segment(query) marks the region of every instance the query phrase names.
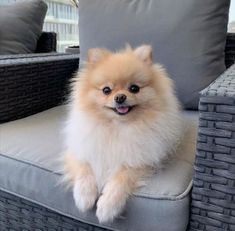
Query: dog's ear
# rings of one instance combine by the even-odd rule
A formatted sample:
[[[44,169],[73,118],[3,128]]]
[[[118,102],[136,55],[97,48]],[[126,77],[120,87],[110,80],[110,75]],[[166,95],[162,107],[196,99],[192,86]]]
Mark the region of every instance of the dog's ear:
[[[90,49],[88,51],[88,55],[87,59],[88,63],[93,64],[95,64],[100,61],[106,57],[111,54],[111,52],[105,49],[95,48]]]
[[[140,60],[149,65],[152,65],[153,61],[152,47],[149,45],[142,45],[138,47],[134,50],[134,53]]]

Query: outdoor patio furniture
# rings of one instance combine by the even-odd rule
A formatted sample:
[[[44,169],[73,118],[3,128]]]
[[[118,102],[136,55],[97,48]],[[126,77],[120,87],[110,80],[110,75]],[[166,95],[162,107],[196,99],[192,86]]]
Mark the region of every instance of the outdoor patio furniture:
[[[218,57],[224,59],[227,70],[201,92],[198,111],[195,107],[196,98],[191,102],[183,102],[192,110],[185,110],[184,115],[190,122],[198,127],[197,149],[195,165],[194,161],[195,153],[187,149],[187,145],[181,150],[182,156],[169,166],[152,177],[147,185],[134,194],[128,202],[125,211],[113,223],[99,224],[95,214],[95,208],[87,213],[80,213],[75,205],[71,190],[65,190],[65,186],[61,182],[62,177],[60,157],[63,152],[63,129],[68,109],[66,102],[68,91],[68,86],[74,73],[85,58],[85,38],[87,34],[83,34],[80,45],[82,56],[69,54],[49,53],[12,56],[0,56],[0,222],[0,230],[71,230],[78,231],[82,230],[93,231],[109,230],[132,231],[181,231],[185,230],[196,231],[210,231],[235,230],[234,188],[235,176],[235,140],[235,34],[228,32],[225,50],[225,57]],[[89,36],[87,48],[107,34],[98,34],[99,29],[95,28],[97,37]],[[114,41],[107,36],[110,48]],[[85,4],[92,1],[84,0],[79,2]],[[82,26],[87,24],[80,17]],[[89,34],[89,28],[82,28]],[[96,14],[88,14],[94,18]]]
[[[235,34],[230,33],[227,38],[226,53],[225,57],[227,69],[220,77],[201,92],[199,107],[199,124],[197,144],[197,151],[195,163],[195,171],[193,185],[189,230],[193,231],[200,230],[219,230],[235,230],[235,180],[235,95]]]
[[[73,73],[77,70],[79,63],[79,54],[56,53],[56,34],[51,32],[43,32],[38,42],[36,53],[28,54],[0,55],[0,123],[25,117],[50,108],[57,105],[65,100],[67,90],[66,85]]]

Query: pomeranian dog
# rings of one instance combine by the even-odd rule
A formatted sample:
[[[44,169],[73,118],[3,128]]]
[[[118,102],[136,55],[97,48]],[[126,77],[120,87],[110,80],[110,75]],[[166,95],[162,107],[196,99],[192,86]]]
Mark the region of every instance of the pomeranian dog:
[[[92,208],[97,201],[96,215],[100,223],[110,222],[121,213],[130,195],[143,184],[156,168],[160,168],[163,162],[174,154],[182,134],[182,125],[180,107],[177,99],[174,94],[173,85],[164,69],[159,65],[153,64],[151,45],[143,45],[134,49],[130,47],[116,53],[103,49],[89,49],[87,63],[75,79],[72,90],[70,111],[67,122],[66,135],[65,174],[69,179],[73,188],[73,194],[76,205],[80,211],[84,212]]]

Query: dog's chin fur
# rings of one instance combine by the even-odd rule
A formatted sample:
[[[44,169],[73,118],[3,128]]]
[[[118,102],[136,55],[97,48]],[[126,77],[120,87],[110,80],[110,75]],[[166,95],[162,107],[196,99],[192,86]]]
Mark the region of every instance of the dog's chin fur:
[[[91,183],[94,196],[88,199],[87,209],[91,207],[99,193],[103,190],[104,194],[110,186],[105,187],[108,181],[123,168],[128,169],[134,169],[133,174],[133,178],[139,174],[138,172],[148,172],[150,167],[161,167],[163,161],[173,154],[180,140],[182,133],[182,126],[180,108],[178,101],[174,94],[172,83],[164,69],[159,65],[152,65],[151,50],[149,46],[144,46],[133,50],[130,48],[115,54],[105,50],[97,50],[88,55],[88,62],[83,70],[75,78],[71,100],[70,112],[67,123],[66,134],[66,144],[67,148],[66,165],[66,172],[72,181],[74,186],[74,192],[80,195],[85,183],[79,183],[80,187],[76,191],[78,179],[85,175],[81,174],[79,167],[84,166],[84,162],[88,167],[90,176],[93,176]],[[109,221],[116,217],[123,207],[125,203],[119,208],[105,208],[113,206],[114,202],[104,205],[108,201],[103,198],[98,201],[97,208],[97,216],[101,222]],[[127,95],[127,105],[134,106],[131,111],[125,115],[120,115],[110,108],[115,108],[114,97],[118,92]],[[139,92],[135,94],[128,92],[128,84],[137,84],[141,87]],[[103,95],[102,88],[109,84],[112,88],[112,93],[109,95]],[[85,201],[77,202],[74,195],[77,204],[80,210],[86,210]],[[129,183],[125,187],[126,193],[131,194],[135,187],[129,188]],[[122,184],[125,177],[121,177],[119,183]],[[141,179],[137,177],[137,185]],[[117,195],[117,201],[121,198]],[[136,169],[142,169],[137,172]],[[86,195],[90,194],[86,191]]]

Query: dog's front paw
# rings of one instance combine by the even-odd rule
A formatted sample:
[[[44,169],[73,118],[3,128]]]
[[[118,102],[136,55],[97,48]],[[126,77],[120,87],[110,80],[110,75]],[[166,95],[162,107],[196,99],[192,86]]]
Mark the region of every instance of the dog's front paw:
[[[100,223],[104,223],[111,222],[122,212],[124,206],[125,206],[127,198],[128,195],[121,189],[115,188],[112,190],[110,187],[107,191],[107,187],[105,191],[103,194],[99,199],[97,203],[97,208],[96,215]]]
[[[84,212],[92,208],[94,205],[98,195],[98,192],[95,180],[93,176],[89,176],[81,179],[78,179],[75,183],[73,190],[73,195],[75,202],[76,205],[80,211]]]

